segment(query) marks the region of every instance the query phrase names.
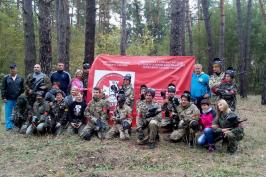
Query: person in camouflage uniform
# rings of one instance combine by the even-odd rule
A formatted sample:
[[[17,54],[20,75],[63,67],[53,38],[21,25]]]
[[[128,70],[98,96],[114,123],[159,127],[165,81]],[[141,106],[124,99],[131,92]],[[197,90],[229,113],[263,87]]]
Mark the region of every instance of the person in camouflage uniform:
[[[126,74],[124,77],[124,81],[122,86],[122,90],[123,90],[126,96],[126,104],[132,108],[133,108],[134,102],[134,89],[131,83],[131,76],[130,74]]]
[[[242,126],[241,125],[239,117],[233,112],[230,109],[226,101],[222,99],[218,101],[217,106],[217,111],[218,109],[217,115],[218,115],[216,119],[214,120],[212,124],[213,132],[210,132],[210,136],[208,137],[215,139],[215,141],[219,140],[223,140],[223,145],[227,145],[227,150],[229,153],[233,153],[237,151],[238,145],[238,141],[240,141],[244,136],[244,130]]]
[[[145,100],[139,103],[137,111],[137,118],[136,116],[137,124],[137,143],[141,145],[146,144],[148,143],[150,149],[154,149],[155,147],[156,139],[159,135],[159,128],[161,120],[161,108],[159,104],[154,100],[155,94],[155,90],[150,88],[148,88],[145,93]]]
[[[162,117],[163,115],[162,122],[162,128],[172,131],[170,130],[177,128],[178,123],[179,121],[176,107],[179,106],[179,99],[175,96],[176,90],[176,89],[175,85],[171,83],[172,84],[169,84],[167,89],[168,95],[167,97],[165,91],[160,92],[163,99],[162,110]]]
[[[90,68],[90,64],[88,63],[83,63],[83,73],[82,77],[83,87],[86,89],[82,92],[84,93],[84,98],[86,99],[87,94],[88,82],[89,72]]]
[[[221,59],[217,58],[215,58],[213,64],[213,75],[210,76],[209,83],[209,87],[211,91],[211,103],[214,109],[216,108],[217,101],[219,100],[219,95],[216,94],[217,89],[221,83],[221,82],[224,77],[224,72],[222,72],[222,63]]]
[[[14,110],[13,121],[15,126],[19,129],[19,133],[24,134],[25,134],[27,129],[30,124],[30,118],[33,116],[31,115],[32,107],[29,105],[28,100],[26,94],[26,90],[23,94],[18,97],[16,106]]]
[[[26,133],[28,135],[30,135],[36,132],[39,134],[41,133],[45,133],[51,122],[51,119],[49,115],[50,107],[47,101],[44,100],[44,92],[42,91],[37,91],[36,94],[36,101],[34,102],[33,109],[33,114],[31,122],[31,125],[27,128]]]
[[[41,71],[41,67],[39,64],[35,64],[34,69],[34,73],[29,74],[26,79],[25,82],[25,88],[26,90],[29,94],[29,98],[28,100],[30,105],[33,106],[34,101],[35,103],[35,97],[36,99],[35,93],[38,91],[42,91],[47,92],[51,87],[51,83],[50,78],[43,73]]]
[[[88,105],[85,110],[84,114],[87,120],[88,120],[86,125],[82,131],[80,136],[85,140],[90,140],[93,134],[93,133],[97,133],[98,138],[102,140],[103,139],[104,139],[108,128],[107,119],[107,111],[106,102],[104,102],[100,95],[101,95],[101,91],[98,87],[94,87],[93,90],[93,98],[88,104]]]
[[[114,115],[113,119],[114,123],[110,130],[108,132],[106,138],[109,139],[113,138],[116,134],[119,134],[121,140],[125,140],[130,138],[129,132],[131,128],[132,119],[131,112],[132,114],[132,109],[127,105],[125,104],[126,98],[123,92],[117,95],[118,104],[114,112]]]
[[[144,84],[145,85],[141,85],[140,88],[140,97],[138,101],[137,99],[136,106],[137,111],[140,104],[141,105],[144,100],[145,102],[145,95],[147,88],[148,87]]]
[[[235,111],[236,109],[236,99],[237,87],[234,81],[235,74],[235,70],[231,67],[230,67],[226,70],[225,74],[225,78],[224,78],[219,86],[216,91],[216,94],[220,96],[218,97],[221,99],[227,100],[226,101],[228,104],[231,111]]]
[[[195,135],[196,133],[199,129],[199,125],[198,121],[199,121],[200,112],[198,108],[194,104],[190,102],[191,100],[190,92],[186,91],[182,94],[181,98],[181,102],[180,106],[177,107],[177,113],[180,120],[178,125],[178,129],[173,131],[170,135],[170,140],[174,142],[178,141],[182,139],[186,141],[187,144],[188,142],[190,146],[193,146],[195,139]]]
[[[56,97],[54,102],[52,102],[50,111],[51,121],[51,130],[53,134],[58,135],[62,134],[63,130],[66,128],[67,122],[68,107],[66,103],[64,102],[63,98],[64,92],[60,90],[59,89],[56,93]]]

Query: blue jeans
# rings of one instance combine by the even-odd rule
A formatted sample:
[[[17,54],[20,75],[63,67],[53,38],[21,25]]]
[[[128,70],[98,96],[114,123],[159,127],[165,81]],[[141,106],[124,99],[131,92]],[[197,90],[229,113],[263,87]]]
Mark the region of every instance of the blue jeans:
[[[5,104],[5,125],[6,129],[10,129],[13,128],[12,115],[13,110],[16,105],[16,100],[7,100],[7,102]]]
[[[202,135],[197,139],[199,140],[197,140],[199,145],[212,144],[214,144],[214,133],[212,129],[213,128],[205,128]]]

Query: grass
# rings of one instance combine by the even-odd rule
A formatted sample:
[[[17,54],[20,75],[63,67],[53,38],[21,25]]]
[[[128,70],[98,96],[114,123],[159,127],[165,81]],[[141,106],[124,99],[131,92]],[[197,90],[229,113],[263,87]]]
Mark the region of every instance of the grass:
[[[139,146],[134,143],[136,139],[134,133],[131,140],[124,142],[119,141],[118,139],[105,141],[102,142],[94,137],[90,142],[82,141],[78,136],[69,136],[65,135],[56,138],[52,136],[34,137],[26,137],[20,134],[5,132],[4,126],[1,123],[0,130],[0,177],[14,176],[17,177],[42,177],[46,176],[51,177],[58,176],[62,177],[83,176],[99,177],[104,176],[119,176],[123,177],[128,176],[172,176],[218,177],[249,176],[253,177],[266,176],[266,143],[265,139],[266,107],[260,105],[259,96],[249,96],[248,99],[238,101],[238,112],[241,117],[249,119],[245,124],[245,137],[240,143],[239,149],[237,153],[233,155],[228,154],[218,145],[217,151],[213,153],[207,153],[205,149],[199,148],[189,148],[182,143],[170,144],[161,139],[155,150],[150,150],[143,146]]]

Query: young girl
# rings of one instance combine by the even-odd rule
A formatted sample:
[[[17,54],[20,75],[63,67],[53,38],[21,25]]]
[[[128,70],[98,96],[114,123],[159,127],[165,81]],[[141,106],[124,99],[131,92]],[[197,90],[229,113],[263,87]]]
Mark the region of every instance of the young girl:
[[[216,116],[216,112],[214,111],[210,105],[210,103],[208,99],[204,99],[201,101],[201,105],[202,113],[200,116],[199,124],[201,125],[203,131],[201,135],[198,139],[198,144],[201,145],[208,145],[208,151],[211,152],[214,150],[215,150],[215,148],[213,140],[212,133],[209,132],[212,132],[212,122]]]

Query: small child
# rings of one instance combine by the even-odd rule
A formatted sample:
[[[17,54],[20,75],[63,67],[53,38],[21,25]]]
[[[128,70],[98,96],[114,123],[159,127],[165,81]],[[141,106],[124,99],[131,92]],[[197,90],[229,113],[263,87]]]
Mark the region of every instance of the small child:
[[[202,113],[200,116],[199,124],[201,125],[203,131],[202,132],[202,133],[198,139],[198,144],[201,145],[208,145],[208,151],[211,152],[215,150],[215,146],[213,140],[212,126],[212,122],[216,116],[216,112],[214,111],[210,105],[210,103],[208,99],[203,99],[201,102]]]

